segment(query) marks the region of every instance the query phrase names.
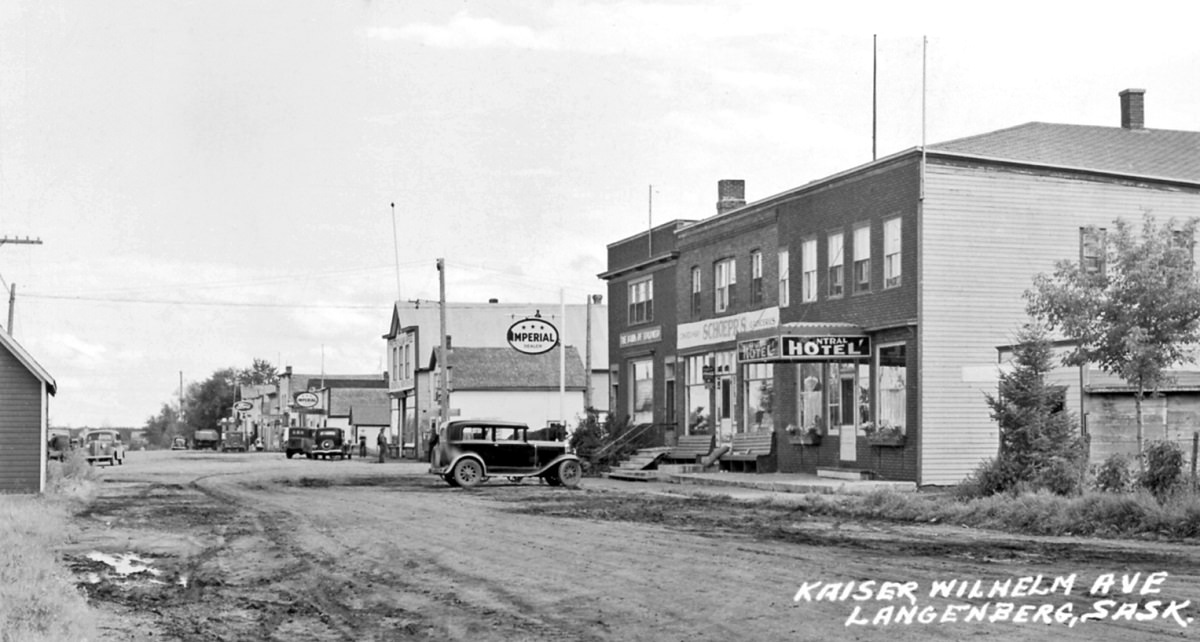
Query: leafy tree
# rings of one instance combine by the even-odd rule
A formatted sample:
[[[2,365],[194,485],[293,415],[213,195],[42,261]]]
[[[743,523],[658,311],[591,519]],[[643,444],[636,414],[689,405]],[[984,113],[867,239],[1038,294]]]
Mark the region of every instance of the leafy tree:
[[[188,386],[185,396],[185,417],[189,432],[193,434],[196,429],[217,429],[220,419],[231,416],[239,370],[232,368],[226,368],[214,372],[208,379]]]
[[[275,367],[269,362],[263,359],[255,358],[251,368],[241,370],[238,374],[238,382],[243,385],[256,385],[277,383],[279,379],[279,375]]]
[[[1025,293],[1030,315],[1044,322],[1049,330],[1059,330],[1076,341],[1076,347],[1063,359],[1066,365],[1096,364],[1102,371],[1119,377],[1134,388],[1139,466],[1143,468],[1144,430],[1142,400],[1169,380],[1168,368],[1177,364],[1195,362],[1190,350],[1200,339],[1200,282],[1194,269],[1193,242],[1198,219],[1192,218],[1177,226],[1173,219],[1160,227],[1150,213],[1145,214],[1140,236],[1123,220],[1114,221],[1115,232],[1106,236],[1103,246],[1107,270],[1089,270],[1069,260],[1056,263],[1053,275],[1038,274],[1033,288]],[[1095,228],[1089,228],[1086,233],[1096,234]]]
[[[158,414],[147,419],[144,427],[147,442],[153,445],[164,447],[169,446],[178,429],[178,410],[169,404],[164,403]],[[185,434],[187,438],[191,434]]]
[[[1045,487],[1064,494],[1073,490],[1078,484],[1063,483],[1064,470],[1077,469],[1081,474],[1085,456],[1074,416],[1065,409],[1062,388],[1047,384],[1046,375],[1054,368],[1052,347],[1044,329],[1035,325],[1027,325],[1018,332],[1018,343],[1014,350],[1013,371],[1000,374],[998,395],[986,394],[986,400],[1000,429],[1000,448],[994,470],[1003,472],[995,490],[1006,490],[1020,482],[1026,482],[1036,487]]]

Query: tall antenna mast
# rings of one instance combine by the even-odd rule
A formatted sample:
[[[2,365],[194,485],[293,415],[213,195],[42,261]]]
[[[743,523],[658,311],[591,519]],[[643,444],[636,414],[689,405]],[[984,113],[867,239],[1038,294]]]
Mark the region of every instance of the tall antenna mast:
[[[877,35],[873,35],[873,67],[872,90],[872,161],[876,160],[877,156],[876,148],[877,142]]]

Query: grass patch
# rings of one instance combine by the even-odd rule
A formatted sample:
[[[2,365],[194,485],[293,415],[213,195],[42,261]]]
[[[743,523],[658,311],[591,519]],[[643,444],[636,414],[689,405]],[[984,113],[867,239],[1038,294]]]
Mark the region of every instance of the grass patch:
[[[74,585],[71,575],[59,563],[53,551],[64,542],[68,531],[69,509],[65,503],[48,498],[0,495],[0,639],[33,642],[96,639],[96,633],[85,597]]]
[[[1179,493],[1161,503],[1147,491],[1120,494],[1095,492],[1069,497],[1043,492],[964,499],[949,493],[898,493],[887,489],[861,495],[811,494],[780,500],[747,501],[712,495],[645,496],[636,494],[606,494],[562,495],[544,498],[516,509],[522,513],[577,518],[652,523],[684,528],[709,528],[744,532],[760,536],[776,531],[780,522],[793,521],[807,515],[843,519],[919,524],[946,524],[1032,535],[1184,540],[1200,535],[1200,494]]]

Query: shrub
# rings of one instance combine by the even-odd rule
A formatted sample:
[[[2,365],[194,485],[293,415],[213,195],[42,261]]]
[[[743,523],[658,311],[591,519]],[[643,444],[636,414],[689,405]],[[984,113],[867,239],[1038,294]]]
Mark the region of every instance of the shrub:
[[[1075,456],[1052,456],[1037,472],[1033,480],[1034,487],[1042,488],[1058,495],[1077,495],[1083,490],[1086,467],[1082,458]]]
[[[47,494],[65,496],[83,500],[90,499],[95,490],[95,480],[99,477],[99,473],[88,461],[83,451],[78,449],[70,452],[62,462],[52,461],[47,463],[47,479],[46,490]]]
[[[1172,495],[1182,484],[1183,478],[1183,452],[1176,443],[1167,441],[1157,441],[1146,446],[1144,453],[1146,465],[1138,480],[1139,485],[1148,490],[1157,499],[1161,502]]]
[[[1097,491],[1112,493],[1121,493],[1130,489],[1133,482],[1128,460],[1123,454],[1115,453],[1106,458],[1096,471],[1094,485]]]
[[[1003,458],[991,458],[981,462],[971,474],[956,488],[956,496],[965,499],[978,498],[1011,491],[1016,489],[1018,483],[1021,479],[1017,468],[1010,460]]]

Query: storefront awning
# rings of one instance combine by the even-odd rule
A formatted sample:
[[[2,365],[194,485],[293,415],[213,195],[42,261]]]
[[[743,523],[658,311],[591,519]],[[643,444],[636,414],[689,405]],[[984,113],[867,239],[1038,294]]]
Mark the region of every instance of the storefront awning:
[[[738,361],[742,363],[762,363],[858,360],[868,358],[871,352],[870,339],[862,328],[854,324],[831,322],[786,323],[773,328],[748,332],[737,335]]]

